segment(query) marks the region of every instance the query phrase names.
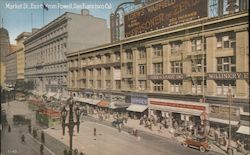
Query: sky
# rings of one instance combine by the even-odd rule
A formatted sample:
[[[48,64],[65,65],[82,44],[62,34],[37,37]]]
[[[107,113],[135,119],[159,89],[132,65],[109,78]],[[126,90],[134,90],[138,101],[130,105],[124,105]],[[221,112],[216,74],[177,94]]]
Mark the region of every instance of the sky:
[[[89,9],[91,15],[102,18],[107,19],[107,25],[109,25],[109,17],[110,13],[114,12],[114,11],[119,4],[123,2],[132,1],[130,0],[0,0],[0,14],[1,20],[0,27],[4,27],[8,30],[11,44],[15,44],[15,38],[23,32],[31,32],[32,28],[41,28],[42,26],[47,24],[65,12],[69,12],[80,13],[81,9]],[[48,8],[48,10],[43,9],[42,4],[45,4]]]

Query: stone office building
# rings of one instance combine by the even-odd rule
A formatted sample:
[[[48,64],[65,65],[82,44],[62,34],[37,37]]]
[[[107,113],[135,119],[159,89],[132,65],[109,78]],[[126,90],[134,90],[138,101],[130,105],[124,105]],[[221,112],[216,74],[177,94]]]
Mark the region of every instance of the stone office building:
[[[234,97],[232,105],[235,125],[239,122],[239,107],[249,108],[249,48],[248,43],[249,39],[248,34],[249,29],[248,24],[248,17],[249,15],[247,11],[241,11],[236,13],[217,17],[208,18],[204,18],[175,25],[134,36],[128,37],[116,43],[107,44],[84,50],[80,50],[67,55],[69,62],[69,73],[68,71],[69,82],[68,86],[70,91],[74,92],[76,96],[86,96],[90,92],[99,92],[129,96],[133,93],[143,95],[148,97],[148,103],[149,115],[156,115],[164,117],[169,117],[184,120],[191,120],[208,119],[207,114],[213,113],[209,118],[210,121],[224,124],[228,123],[228,113],[224,113],[228,110],[228,89],[232,90]],[[134,111],[142,111],[146,109],[141,108]]]
[[[13,86],[14,87],[16,83],[17,75],[17,64],[16,57],[17,59],[16,48],[18,48],[14,45],[10,45],[10,52],[6,54],[6,72],[5,83],[10,86]]]
[[[1,87],[5,87],[5,80],[6,76],[5,78],[6,72],[6,56],[9,52],[10,54],[10,48],[9,35],[8,30],[2,27],[0,29],[0,66],[1,64],[0,69],[0,83]]]
[[[67,74],[68,70],[67,61],[65,54],[76,50],[88,48],[101,44],[108,43],[109,31],[106,25],[106,20],[99,18],[93,16],[89,14],[88,10],[82,10],[81,14],[71,13],[67,12],[62,15],[54,20],[35,32],[24,42],[25,46],[25,81],[33,81],[35,85],[35,92],[41,95],[43,94],[47,94],[47,96],[56,96],[58,99],[62,93],[67,96]]]

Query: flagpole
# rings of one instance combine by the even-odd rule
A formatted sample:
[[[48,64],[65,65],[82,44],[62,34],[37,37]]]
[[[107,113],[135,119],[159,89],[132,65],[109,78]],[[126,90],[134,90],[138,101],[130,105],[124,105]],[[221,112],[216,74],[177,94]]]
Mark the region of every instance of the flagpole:
[[[43,27],[44,25],[44,7],[43,8]],[[44,3],[42,4],[44,5]]]
[[[60,6],[61,0],[59,0],[59,6],[58,4],[59,8],[59,17],[60,15]]]
[[[31,13],[31,31],[33,27],[33,13]]]

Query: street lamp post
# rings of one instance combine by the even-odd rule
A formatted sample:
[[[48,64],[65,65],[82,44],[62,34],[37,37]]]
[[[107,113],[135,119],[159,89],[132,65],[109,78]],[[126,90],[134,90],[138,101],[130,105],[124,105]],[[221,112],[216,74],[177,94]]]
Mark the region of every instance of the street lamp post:
[[[233,101],[233,96],[234,96],[232,92],[231,87],[230,87],[228,91],[227,97],[228,95],[229,109],[229,133],[228,148],[228,154],[231,155],[233,154],[233,151],[231,147],[231,105]]]
[[[63,135],[65,135],[65,127],[67,126],[69,130],[70,146],[69,155],[72,155],[73,151],[72,146],[73,148],[73,136],[74,128],[75,124],[77,127],[77,131],[79,134],[80,120],[80,111],[79,107],[77,107],[74,109],[73,110],[74,101],[73,103],[73,99],[72,96],[69,100],[68,98],[69,105],[68,103],[69,109],[70,110],[66,110],[66,106],[65,108],[64,106],[61,112],[62,122]],[[74,110],[75,111],[76,123],[74,120]],[[68,123],[66,123],[66,118],[68,114]]]

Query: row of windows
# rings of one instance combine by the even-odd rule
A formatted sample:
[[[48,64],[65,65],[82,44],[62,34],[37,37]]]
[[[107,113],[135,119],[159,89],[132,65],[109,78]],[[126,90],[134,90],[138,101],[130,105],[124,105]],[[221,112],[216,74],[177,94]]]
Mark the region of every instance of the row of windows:
[[[217,58],[217,71],[220,72],[236,72],[236,57],[234,56],[232,57],[221,57]],[[201,68],[204,68],[204,72],[206,72],[206,59],[193,59],[195,60],[191,60],[192,68],[192,72],[203,72],[203,69]],[[183,74],[183,65],[182,61],[172,61],[170,62],[171,66],[171,73]],[[153,73],[156,74],[163,74],[163,63],[153,63]],[[146,68],[146,64],[140,64],[139,63],[138,68],[139,75],[145,75],[147,72]],[[130,64],[128,64],[127,67],[127,74],[133,74],[133,66]],[[204,61],[204,65],[203,67],[203,63]]]
[[[217,42],[217,49],[234,48],[236,47],[236,33],[234,32],[223,32],[225,33],[220,33],[216,34]],[[205,37],[203,42],[202,37],[197,37],[190,40],[191,41],[192,51],[199,51],[203,50],[202,47],[206,50],[206,39]],[[173,54],[175,53],[179,53],[183,52],[183,41],[179,40],[175,41],[170,42],[171,49],[171,53]],[[161,44],[157,44],[152,46],[153,50],[153,56],[155,57],[159,57],[163,55],[163,47]],[[138,55],[139,59],[145,59],[146,57],[146,49],[145,47],[142,47],[138,48]],[[126,56],[127,60],[132,60],[133,56],[132,50],[126,50]]]
[[[112,58],[112,54],[104,54],[103,56],[99,55],[93,56],[86,58],[82,58],[80,61],[80,65],[82,66],[91,65],[105,63],[109,63],[113,62]],[[78,61],[76,60],[71,60],[69,64],[70,67],[74,67],[78,66]],[[115,52],[113,55],[114,57],[114,61],[120,61],[120,54],[119,52]]]
[[[111,83],[111,81],[109,80],[105,80],[104,82],[105,86],[103,86],[107,89],[111,89],[112,88]],[[87,83],[85,79],[81,80],[79,80],[79,87],[87,87]],[[121,89],[121,82],[120,80],[116,80],[115,83],[115,89]],[[88,87],[89,88],[95,88],[94,84],[94,80],[89,80]],[[101,80],[97,80],[96,83],[96,88],[102,88],[102,82]],[[71,86],[72,85],[76,84],[74,80],[72,80],[71,82]]]
[[[36,46],[42,43],[43,42],[44,42],[61,34],[67,31],[67,27],[68,26],[65,25],[61,26],[56,29],[55,29],[49,33],[46,33],[46,35],[42,37],[40,37],[30,42],[28,42],[30,43],[25,46],[27,46],[26,48],[28,49]]]

